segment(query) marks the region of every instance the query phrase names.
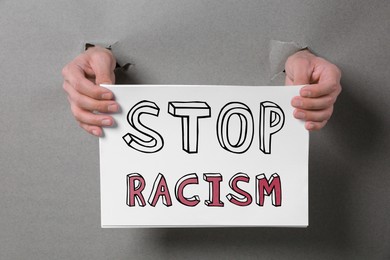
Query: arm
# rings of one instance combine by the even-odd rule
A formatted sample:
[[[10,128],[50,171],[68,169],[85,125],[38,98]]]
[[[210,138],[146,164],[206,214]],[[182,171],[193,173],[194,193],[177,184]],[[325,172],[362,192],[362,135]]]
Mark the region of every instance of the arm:
[[[114,57],[110,51],[104,48],[96,46],[88,49],[77,57],[63,68],[62,73],[64,80],[63,87],[68,96],[68,100],[70,104],[72,113],[79,124],[84,130],[96,136],[102,136],[102,126],[111,126],[114,122],[112,117],[108,115],[97,114],[96,112],[105,113],[118,111],[119,105],[115,102],[112,92],[105,88],[98,86],[101,84],[111,84],[115,82],[115,77],[114,72],[116,61]]]
[[[336,100],[341,91],[340,78],[341,80],[341,72],[335,65],[322,58],[316,56],[307,50],[302,50],[290,56],[285,63],[285,70],[286,72],[285,85],[301,85],[312,84],[302,87],[300,92],[300,96],[294,97],[291,102],[292,106],[295,108],[294,113],[294,117],[305,121],[305,126],[307,130],[318,130],[324,127],[331,116],[333,112],[333,107]]]

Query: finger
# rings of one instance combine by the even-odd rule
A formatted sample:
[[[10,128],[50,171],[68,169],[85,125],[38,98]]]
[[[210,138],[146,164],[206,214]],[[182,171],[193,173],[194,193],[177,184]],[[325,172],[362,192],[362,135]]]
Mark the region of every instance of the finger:
[[[71,110],[73,114],[77,121],[78,121],[85,124],[97,126],[101,127],[102,126],[112,126],[114,122],[113,118],[110,116],[101,114],[97,114],[81,109],[73,104],[71,106]]]
[[[64,88],[67,93],[68,93],[69,99],[72,105],[79,107],[85,110],[92,111],[97,111],[103,113],[117,112],[119,109],[119,105],[113,100],[96,100],[89,97],[81,94],[74,89],[74,88],[69,85],[71,84],[64,83]]]
[[[329,120],[333,112],[333,106],[327,109],[314,111],[312,110],[307,110],[295,109],[293,113],[294,117],[301,120],[308,121],[321,122],[327,120]]]
[[[93,82],[86,78],[83,70],[79,66],[72,64],[74,65],[69,65],[64,68],[63,73],[66,82],[67,82],[77,91],[86,96],[90,97],[94,99],[113,99],[113,93],[107,89],[100,86],[96,86]]]
[[[101,127],[93,126],[83,123],[79,122],[80,127],[82,128],[89,133],[95,136],[100,137],[102,136],[103,132]]]
[[[293,107],[305,110],[321,110],[326,109],[334,105],[334,104],[336,100],[336,96],[334,95],[327,95],[317,98],[303,98],[299,96],[294,97],[291,101],[291,104]]]
[[[341,92],[341,88],[340,83],[332,81],[326,81],[328,82],[323,82],[316,84],[309,85],[302,87],[300,91],[300,95],[303,97],[307,97],[314,98],[320,97],[331,94],[332,93],[336,96]]]
[[[321,129],[326,125],[328,121],[326,119],[325,121],[319,122],[310,122],[312,121],[305,122],[305,128],[310,131],[320,130]]]

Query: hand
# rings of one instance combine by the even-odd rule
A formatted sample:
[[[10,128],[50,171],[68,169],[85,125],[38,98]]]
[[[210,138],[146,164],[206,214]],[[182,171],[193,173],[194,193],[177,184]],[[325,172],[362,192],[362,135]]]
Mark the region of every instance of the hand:
[[[322,58],[318,57],[306,50],[302,50],[290,56],[287,60],[285,66],[286,75],[285,84],[288,85],[300,85],[313,84],[302,87],[300,91],[300,96],[294,97],[291,102],[292,106],[295,108],[294,113],[294,117],[305,121],[305,128],[308,130],[318,130],[325,126],[333,112],[333,107],[336,100],[341,91],[340,78],[341,80],[341,72],[335,65]]]
[[[109,126],[113,125],[114,121],[112,117],[108,115],[98,114],[97,112],[103,113],[114,112],[118,111],[119,105],[113,99],[113,93],[107,89],[98,85],[101,84],[111,84],[115,82],[114,68],[116,64],[116,60],[111,52],[104,48],[96,46],[88,49],[77,57],[63,68],[62,73],[64,79],[63,88],[67,93],[72,112],[81,127],[88,132],[96,136],[102,136],[102,126]]]

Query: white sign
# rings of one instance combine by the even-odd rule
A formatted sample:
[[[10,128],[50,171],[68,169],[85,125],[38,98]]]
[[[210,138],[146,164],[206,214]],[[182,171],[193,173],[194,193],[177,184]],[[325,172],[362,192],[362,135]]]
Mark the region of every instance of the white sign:
[[[298,95],[300,87],[295,86],[271,87],[241,86],[117,85],[104,85],[114,92],[116,100],[121,106],[121,113],[112,114],[117,125],[105,129],[104,137],[100,137],[101,207],[102,227],[173,227],[190,226],[194,227],[217,226],[308,226],[308,134],[303,123],[293,117],[293,109],[290,103],[292,98]]]

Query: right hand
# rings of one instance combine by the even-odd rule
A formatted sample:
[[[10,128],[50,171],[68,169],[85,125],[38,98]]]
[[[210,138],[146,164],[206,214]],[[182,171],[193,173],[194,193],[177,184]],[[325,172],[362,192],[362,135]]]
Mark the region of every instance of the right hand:
[[[96,136],[103,136],[102,126],[111,126],[115,123],[112,117],[103,113],[117,112],[120,106],[115,102],[113,93],[109,90],[100,86],[100,84],[113,84],[115,81],[114,68],[115,70],[116,61],[111,51],[101,47],[96,46],[90,48],[78,56],[63,68],[62,73],[64,80],[63,87],[67,94],[72,113],[79,124],[85,131]]]

